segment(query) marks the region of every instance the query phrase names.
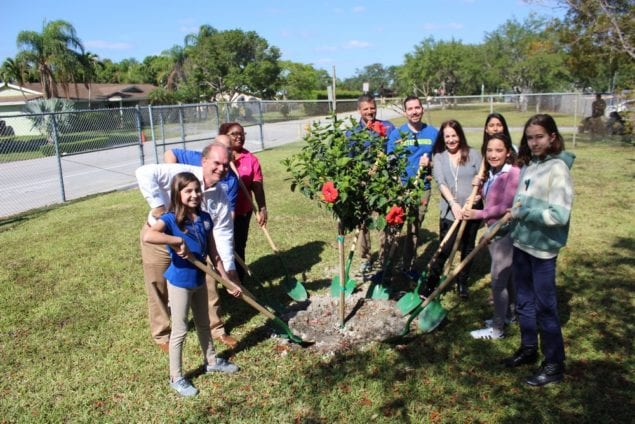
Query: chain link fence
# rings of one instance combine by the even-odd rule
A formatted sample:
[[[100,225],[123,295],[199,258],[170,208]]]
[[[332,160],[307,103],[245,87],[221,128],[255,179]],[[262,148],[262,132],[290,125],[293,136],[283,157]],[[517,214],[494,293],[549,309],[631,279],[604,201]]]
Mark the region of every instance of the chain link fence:
[[[216,136],[220,124],[224,122],[239,122],[247,129],[246,148],[253,152],[300,140],[304,136],[306,125],[315,120],[322,120],[333,111],[333,101],[249,101],[243,102],[121,108],[35,114],[15,113],[0,114],[0,219],[28,210],[90,195],[135,186],[134,170],[143,163],[161,163],[165,151],[174,147],[200,150]],[[442,118],[454,113],[473,114],[479,122],[472,131],[481,131],[486,112],[493,111],[520,116],[540,112],[568,115],[569,129],[574,132],[581,118],[589,114],[594,96],[556,93],[535,95],[500,95],[449,97],[431,97],[423,99],[428,121],[438,127]],[[378,119],[397,119],[402,117],[401,98],[386,99],[380,98],[378,102]],[[358,118],[356,100],[338,100],[335,105],[338,116]],[[606,97],[609,106],[619,99]]]

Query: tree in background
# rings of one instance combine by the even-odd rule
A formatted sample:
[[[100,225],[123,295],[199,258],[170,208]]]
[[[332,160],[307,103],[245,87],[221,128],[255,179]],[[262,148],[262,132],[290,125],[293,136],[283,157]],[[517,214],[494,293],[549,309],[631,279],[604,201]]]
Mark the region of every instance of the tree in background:
[[[269,45],[266,40],[253,31],[245,32],[241,30],[213,31],[206,27],[206,31],[199,31],[198,35],[189,38],[192,45],[188,47],[188,57],[185,64],[186,74],[193,79],[207,99],[215,99],[219,96],[227,96],[231,98],[234,94],[241,93],[249,94],[267,98],[273,98],[279,89],[280,83],[279,49]]]
[[[314,94],[316,90],[324,90],[331,82],[331,78],[327,71],[320,69],[315,69],[312,65],[299,63],[288,61],[280,61],[281,75],[281,90],[284,98],[294,100],[311,99],[315,97]]]
[[[508,91],[523,92],[552,91],[571,88],[568,83],[568,75],[565,70],[565,55],[555,33],[549,29],[549,21],[531,14],[522,24],[514,19],[507,21],[491,33],[486,34],[485,41],[483,46],[485,62],[484,73],[485,84],[488,91]]]
[[[583,88],[592,87],[594,91],[613,91],[617,88],[632,88],[635,83],[635,26],[635,2],[628,0],[553,0],[547,3],[555,3],[566,8],[567,12],[564,19],[555,23],[554,28],[558,33],[561,41],[566,47],[567,54],[566,59],[567,66],[577,85]]]
[[[357,69],[354,76],[343,80],[340,86],[347,90],[362,92],[363,83],[369,83],[369,92],[372,94],[383,95],[387,92],[391,92],[394,86],[396,75],[396,67],[384,67],[380,62],[365,66],[363,69]]]
[[[23,61],[37,70],[45,98],[59,97],[58,83],[68,97],[69,84],[77,82],[79,70],[84,67],[81,57],[84,53],[84,48],[73,26],[68,22],[61,20],[48,22],[44,22],[42,32],[28,31],[21,31],[17,37],[17,45],[20,50],[18,54],[18,59]]]

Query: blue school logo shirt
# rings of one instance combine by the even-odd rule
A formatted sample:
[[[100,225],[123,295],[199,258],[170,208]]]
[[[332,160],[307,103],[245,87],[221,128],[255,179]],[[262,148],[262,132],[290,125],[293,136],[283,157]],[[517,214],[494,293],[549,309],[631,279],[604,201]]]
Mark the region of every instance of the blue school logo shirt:
[[[176,218],[173,212],[166,213],[159,218],[166,224],[165,233],[173,236],[182,237],[190,251],[200,261],[205,262],[208,251],[207,242],[213,227],[213,223],[211,217],[208,213],[201,211],[199,215],[194,222],[188,221],[185,224],[185,231],[180,230],[176,222]],[[167,270],[165,271],[164,276],[169,282],[175,286],[185,288],[195,288],[200,286],[205,283],[205,274],[187,260],[182,258],[168,245],[168,250],[171,258],[171,262]]]

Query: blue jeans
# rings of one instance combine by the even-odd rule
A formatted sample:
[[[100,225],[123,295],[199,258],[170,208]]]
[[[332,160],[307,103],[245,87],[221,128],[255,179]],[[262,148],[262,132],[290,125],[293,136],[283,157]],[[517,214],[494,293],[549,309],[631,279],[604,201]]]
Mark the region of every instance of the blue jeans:
[[[555,281],[556,262],[557,257],[550,259],[539,259],[519,249],[514,246],[512,269],[517,291],[517,304],[516,311],[518,315],[521,332],[521,345],[526,346],[538,346],[538,334],[540,334],[541,350],[547,363],[562,363],[565,359],[564,345],[557,307],[557,297]]]

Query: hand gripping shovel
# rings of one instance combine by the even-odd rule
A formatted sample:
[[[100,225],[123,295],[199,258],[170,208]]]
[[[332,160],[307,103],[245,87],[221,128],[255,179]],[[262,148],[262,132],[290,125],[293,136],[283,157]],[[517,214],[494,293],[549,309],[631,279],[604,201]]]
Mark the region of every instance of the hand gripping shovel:
[[[467,224],[467,220],[461,219],[460,222],[461,222],[459,230],[449,257],[448,258],[445,265],[443,274],[447,275],[454,259],[457,250],[459,245],[466,226]],[[478,193],[479,186],[474,186],[471,193],[466,202],[463,209],[469,210],[472,208],[475,198]],[[480,166],[478,173],[479,177],[483,175],[485,171],[485,159],[483,159]]]
[[[425,332],[431,332],[441,323],[447,314],[447,312],[436,299],[443,291],[458,275],[462,270],[476,255],[482,248],[486,246],[499,230],[504,225],[510,220],[511,214],[507,213],[499,220],[483,235],[478,244],[470,254],[462,261],[457,266],[447,277],[443,278],[441,283],[425,300],[425,301],[414,310],[402,333],[403,336],[409,332],[409,326],[412,321],[413,316],[419,316],[418,327]]]
[[[397,303],[398,308],[404,316],[415,311],[415,310],[423,301],[419,294],[420,287],[425,281],[427,284],[427,277],[433,264],[437,259],[439,255],[457,228],[460,221],[455,220],[444,238],[440,243],[437,249],[428,264],[426,270],[421,275],[417,281],[417,284],[413,292],[406,293]]]
[[[344,284],[341,284],[340,277],[338,274],[333,279],[330,288],[330,294],[332,298],[336,298],[340,296],[340,292],[343,290],[346,297],[350,296],[356,287],[357,284],[355,280],[349,278],[349,274],[352,261],[356,246],[356,244],[360,231],[358,228],[354,234],[354,238],[350,248],[346,264],[344,280],[346,280]],[[337,236],[338,243],[344,243],[344,237],[342,234]]]
[[[263,231],[271,248],[273,249],[274,255],[278,259],[285,274],[285,278],[283,281],[283,285],[288,295],[293,299],[297,301],[304,301],[308,299],[308,294],[305,288],[301,282],[290,275],[282,259],[278,250],[272,240],[266,226],[262,226],[258,225]],[[234,163],[230,161],[230,166],[235,175],[237,176],[239,184],[244,194],[248,198],[257,217],[259,217],[258,209],[253,200],[251,194],[241,179],[236,168]]]
[[[274,327],[286,335],[290,341],[300,344],[305,344],[311,342],[306,342],[292,332],[288,325],[278,317],[259,303],[253,295],[247,290],[244,287],[240,286],[243,291],[239,297],[242,300],[248,304],[271,321]],[[191,263],[228,289],[233,289],[234,284],[224,279],[207,265],[190,255],[188,259]]]
[[[255,276],[251,270],[238,254],[234,252],[234,258],[245,271],[249,277],[253,280],[264,290],[266,290],[262,282]],[[271,298],[264,293],[263,294],[265,299],[267,303],[275,312],[280,314],[285,311],[285,306],[279,302]],[[269,289],[271,289],[271,285],[269,283]]]

